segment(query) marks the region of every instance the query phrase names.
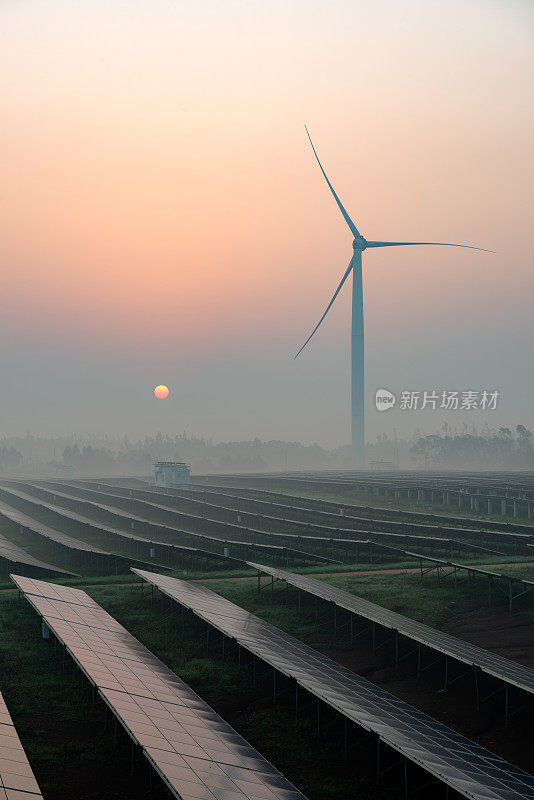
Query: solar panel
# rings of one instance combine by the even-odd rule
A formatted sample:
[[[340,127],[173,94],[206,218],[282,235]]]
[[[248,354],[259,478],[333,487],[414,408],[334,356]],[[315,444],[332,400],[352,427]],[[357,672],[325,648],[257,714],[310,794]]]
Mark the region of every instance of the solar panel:
[[[314,479],[278,474],[244,475],[226,475],[204,476],[206,481],[216,478],[219,483],[227,481],[224,488],[229,488],[255,492],[264,491],[269,494],[284,494],[257,488],[250,488],[250,484],[259,483],[260,487],[269,482],[281,484],[285,489],[302,488],[308,489],[313,485],[328,489],[348,488],[356,490],[358,484],[366,485],[358,478],[351,478],[344,482],[322,479]],[[523,531],[531,536],[534,535],[534,526],[515,523],[480,520],[469,517],[453,517],[449,515],[367,506],[361,506],[345,503],[341,504],[346,508],[380,514],[381,518],[392,518],[401,516],[408,520],[430,520],[433,525],[463,525],[486,530],[499,531]],[[313,500],[307,497],[295,496],[301,502],[312,503],[319,503],[326,506],[331,505],[339,505],[326,500]],[[207,484],[212,488],[219,488],[211,484]],[[238,487],[234,486],[235,483],[240,483]]]
[[[211,550],[204,548],[189,548],[204,553],[223,557],[225,548],[242,549],[244,557],[234,556],[233,560],[243,561],[250,556],[247,552],[247,548],[266,553],[272,553],[281,557],[291,555],[297,558],[320,561],[338,563],[335,559],[317,554],[282,545],[262,542],[223,538],[194,531],[185,530],[155,522],[149,519],[127,512],[116,506],[84,500],[94,506],[115,516],[144,523],[156,529],[174,535],[178,534],[182,537],[187,537],[191,540],[204,542],[218,549]],[[77,487],[72,487],[74,494],[60,493],[71,500],[76,497],[76,490],[85,495],[94,496],[94,495],[117,500],[126,501],[126,497],[111,495],[95,490],[88,490]],[[98,523],[99,529],[127,537],[136,541],[149,542],[146,538],[129,534]],[[240,533],[254,532],[243,526],[231,525],[199,517],[195,518],[199,520],[236,529]],[[135,501],[147,507],[152,511],[161,510],[173,513],[171,509],[141,500]],[[87,524],[98,525],[93,521],[78,515]],[[274,537],[276,534],[257,532],[263,535]],[[171,546],[164,543],[156,543],[162,546]],[[55,513],[62,513],[55,506]]]
[[[319,553],[304,549],[311,542],[322,547],[341,549],[343,553],[347,548],[365,545],[376,551],[387,546],[369,539],[359,540],[342,539],[338,540],[330,537],[306,536],[295,534],[278,533],[249,528],[241,525],[236,525],[193,515],[185,514],[185,516],[217,525],[231,528],[243,533],[251,533],[257,537],[271,539],[280,544],[270,544],[263,542],[224,539],[197,532],[180,530],[181,535],[217,543],[223,548],[229,545],[261,549],[267,551],[284,553],[301,558],[305,557],[329,562],[342,563],[332,555],[328,557],[324,556],[323,552]],[[97,507],[115,515],[151,524],[155,527],[175,532],[177,529],[158,523],[151,522],[141,517],[120,510],[115,506],[94,503]],[[117,499],[123,501],[129,499],[129,495],[109,495],[102,491],[73,487],[83,494],[95,495]],[[161,505],[142,500],[135,501],[154,510],[162,510],[180,515],[180,513]],[[281,544],[284,540],[300,546],[288,546]],[[431,540],[445,543],[452,540],[437,540]],[[63,495],[72,499],[72,495]],[[105,525],[101,528],[110,530]]]
[[[67,602],[94,607],[99,605],[82,590],[72,587],[67,587],[60,584],[49,583],[49,582],[21,576],[17,576],[16,586],[25,594],[40,596],[55,600],[69,600]]]
[[[451,568],[455,571],[462,570],[472,574],[480,574],[502,580],[510,586],[513,583],[517,583],[528,589],[533,583],[517,577],[489,571],[469,565],[465,565],[447,560],[369,540],[360,540],[357,544],[364,544],[377,549],[398,553],[408,558],[422,561],[426,561],[438,566]],[[261,548],[268,552],[280,551],[293,556],[303,558],[309,557],[329,561],[337,561],[333,558],[327,558],[317,554],[297,549],[274,545],[221,539],[194,532],[180,531],[188,536],[216,542],[223,548],[228,545]],[[137,502],[155,509],[180,514],[166,507],[143,500],[135,500]],[[115,497],[121,500],[126,500],[123,496],[108,495],[100,491],[88,489],[77,489],[82,493]],[[217,524],[249,530],[241,526],[235,526],[218,521],[206,520]],[[105,509],[116,514],[117,510],[114,506],[100,506]],[[259,534],[275,536],[279,535],[274,533],[270,534],[260,531],[254,531]],[[510,589],[510,605],[513,598]],[[326,539],[323,541],[331,543],[333,540]],[[247,559],[246,549],[244,558]],[[345,540],[339,540],[340,544]]]
[[[453,545],[459,549],[475,550],[497,555],[505,555],[501,552],[492,550],[485,547],[449,537],[425,535],[381,530],[375,530],[376,526],[387,527],[387,524],[380,521],[335,514],[331,512],[254,499],[249,502],[272,508],[281,508],[284,514],[292,513],[302,517],[302,512],[306,512],[312,516],[316,515],[348,521],[353,520],[359,524],[372,522],[373,526],[370,530],[368,525],[363,529],[327,525],[304,520],[264,513],[258,513],[235,507],[235,501],[244,499],[238,496],[219,493],[213,493],[213,499],[221,497],[234,502],[231,506],[195,498],[194,494],[206,493],[204,486],[200,491],[193,488],[181,489],[173,489],[170,496],[191,504],[197,504],[218,510],[241,514],[258,520],[261,525],[265,519],[272,525],[284,524],[304,531],[296,534],[267,532],[257,526],[254,530],[257,534],[311,540],[321,538],[308,535],[307,531],[312,529],[327,533],[334,533],[336,538],[329,536],[326,540],[342,546],[354,543],[353,534],[412,542],[420,545],[433,546]],[[155,486],[143,491],[142,495],[169,496]],[[469,531],[473,533],[480,535],[480,531]],[[402,524],[394,523],[401,529]],[[114,492],[119,487],[113,486]]]
[[[216,594],[206,587],[177,579],[132,569],[144,580],[159,588],[163,593],[195,613],[199,617],[283,674],[294,679],[298,684],[360,727],[377,735],[381,740],[465,797],[475,800],[534,800],[534,778],[452,730],[273,626]]]
[[[144,507],[148,507],[148,511],[162,511],[177,516],[185,517],[218,527],[230,528],[238,533],[247,534],[251,533],[268,538],[286,536],[286,534],[277,534],[272,532],[257,530],[246,526],[200,516],[179,511],[160,504],[127,495],[117,494],[75,486],[64,486],[64,488],[70,488],[73,493],[77,492],[85,496],[101,497],[116,501],[132,501]],[[188,530],[182,530],[155,523],[145,518],[127,515],[155,526],[162,527],[175,531],[180,530],[180,533],[218,541],[237,543],[266,548],[271,547],[281,548],[281,544],[275,545],[256,542],[223,539]],[[98,505],[113,514],[117,514],[117,505]],[[121,487],[109,487],[115,490]],[[292,535],[291,539],[300,538]]]
[[[377,623],[384,627],[395,631],[410,639],[471,666],[476,666],[485,672],[534,695],[534,670],[514,662],[395,612],[312,577],[302,575],[250,562],[246,562],[252,567],[263,573],[270,575],[310,594],[337,605],[338,607]]]
[[[6,518],[42,537],[58,543],[74,551],[89,553],[117,560],[124,560],[130,563],[139,563],[158,567],[164,569],[168,569],[168,567],[118,553],[107,552],[55,529],[37,520],[0,500],[0,514]],[[55,568],[55,572],[62,572],[69,575],[75,574]],[[12,494],[22,497],[23,493],[12,491]]]
[[[42,795],[19,738],[4,700],[0,694],[0,800],[42,800]]]
[[[416,518],[431,516],[401,510],[373,508],[329,501],[288,495],[267,490],[235,487],[222,487],[209,484],[190,484],[187,490],[172,489],[172,494],[190,492],[203,493],[245,501],[288,509],[296,513],[307,512],[355,522],[370,532],[377,526],[390,531],[404,533],[406,526],[405,522],[393,521],[387,517],[406,515],[410,520],[410,513]],[[433,525],[417,523],[412,521],[408,523],[411,530],[416,532],[413,538],[421,537],[419,531],[433,534],[431,538],[438,534],[446,534],[451,537],[460,536],[490,536],[502,543],[525,543],[532,539],[532,534],[495,530],[480,530],[480,528],[456,527],[452,525],[456,518],[448,517],[445,525]],[[355,511],[365,511],[378,514],[378,518],[356,516]],[[475,524],[476,520],[457,519],[459,523],[463,522]],[[239,494],[227,494],[229,489]],[[258,494],[269,499],[258,499]],[[340,509],[344,511],[340,516]]]
[[[57,574],[74,576],[75,574],[38,559],[33,556],[12,542],[0,533],[0,557],[13,564],[18,564],[36,568]],[[0,502],[0,515],[5,517],[14,521],[4,507],[4,504]]]
[[[176,798],[180,800],[306,800],[304,796],[179,678],[84,592],[12,575],[12,580],[62,643],[113,713]]]
[[[310,543],[321,547],[321,556],[323,545],[339,550],[349,558],[354,557],[348,550],[356,548],[356,559],[360,544],[384,546],[377,538],[416,543],[421,546],[432,547],[446,546],[483,552],[492,555],[504,555],[503,553],[483,546],[451,538],[375,530],[363,530],[333,527],[315,523],[309,523],[287,518],[258,514],[194,499],[191,495],[191,490],[174,490],[171,498],[180,499],[219,510],[242,514],[258,519],[256,527],[252,527],[193,514],[162,504],[153,502],[152,498],[169,499],[169,495],[153,488],[147,490],[133,490],[111,484],[105,491],[80,487],[74,488],[84,493],[91,492],[122,500],[129,499],[158,510],[196,520],[208,522],[216,526],[223,526],[253,535],[258,539],[270,539],[280,543],[289,542],[293,550],[318,555],[309,549]],[[263,520],[267,520],[273,525],[285,525],[295,527],[300,531],[295,533],[263,530]],[[371,522],[375,525],[382,524],[381,521],[360,520],[360,522]],[[323,533],[323,536],[309,534],[312,529]],[[366,539],[352,539],[352,535],[364,535]],[[146,500],[134,495],[134,491],[138,494],[152,499]],[[468,533],[481,535],[479,531],[468,531]],[[394,523],[395,526],[403,528],[402,524]],[[296,512],[307,510],[296,508]]]
[[[150,548],[152,547],[180,553],[189,553],[209,558],[215,558],[243,563],[243,559],[239,559],[210,551],[202,548],[155,540],[127,531],[97,522],[89,517],[41,500],[37,500],[30,494],[20,491],[14,492],[10,487],[9,491],[28,501],[45,508],[62,517],[95,529],[100,533],[104,532],[130,542],[138,543]],[[123,511],[114,507],[87,500],[83,500],[63,492],[44,489],[40,486],[28,483],[29,487],[47,495],[58,496],[74,502],[80,503],[101,511],[108,511],[117,517],[133,523],[139,522],[175,534],[181,532],[174,528],[161,524],[151,522],[143,517]],[[227,540],[215,540],[223,542]]]

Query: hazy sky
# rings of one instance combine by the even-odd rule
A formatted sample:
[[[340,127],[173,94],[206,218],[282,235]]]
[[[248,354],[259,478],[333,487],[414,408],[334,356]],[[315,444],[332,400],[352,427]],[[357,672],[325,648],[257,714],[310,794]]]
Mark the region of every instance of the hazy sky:
[[[0,433],[39,433],[183,431],[203,433],[216,439],[281,438],[333,445],[348,442],[349,283],[315,338],[295,363],[293,356],[316,323],[351,258],[351,236],[326,187],[304,134],[307,123],[328,174],[364,237],[458,241],[495,249],[498,255],[455,249],[401,248],[364,253],[368,436],[384,431],[434,430],[442,423],[534,424],[532,211],[534,176],[534,4],[526,0],[153,0],[6,0],[0,6],[0,103],[1,113],[0,238],[2,273]],[[501,397],[497,413],[375,412],[374,392],[378,389],[499,389]],[[157,402],[151,392],[158,382],[171,386],[171,399]]]

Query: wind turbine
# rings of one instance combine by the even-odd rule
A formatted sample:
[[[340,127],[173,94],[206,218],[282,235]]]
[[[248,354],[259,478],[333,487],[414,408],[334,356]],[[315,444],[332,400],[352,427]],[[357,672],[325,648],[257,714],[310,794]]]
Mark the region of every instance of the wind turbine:
[[[306,126],[306,132],[316,159],[328,186],[353,236],[353,254],[348,266],[333,296],[316,326],[296,355],[295,359],[300,355],[323,321],[352,270],[353,276],[351,349],[351,427],[352,467],[364,468],[365,464],[364,386],[364,329],[362,267],[362,252],[366,249],[371,248],[416,245],[430,245],[459,247],[489,252],[493,251],[467,245],[436,242],[399,242],[366,240],[360,233],[345,209],[328,178],[322,166]]]

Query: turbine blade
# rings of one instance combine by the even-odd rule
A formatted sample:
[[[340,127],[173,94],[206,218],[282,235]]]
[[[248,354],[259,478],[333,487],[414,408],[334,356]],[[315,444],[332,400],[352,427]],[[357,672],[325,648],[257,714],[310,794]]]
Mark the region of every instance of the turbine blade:
[[[306,346],[317,330],[326,316],[328,312],[333,304],[343,285],[351,271],[353,267],[353,260],[352,258],[344,275],[326,309],[315,328],[295,356],[294,358],[295,360]]]
[[[414,246],[423,245],[446,246],[459,247],[478,250],[491,253],[495,253],[495,251],[467,245],[450,243],[428,242],[399,242],[377,241],[367,241],[366,246],[368,248],[386,247],[395,246]]]
[[[315,156],[324,177],[347,224],[353,234],[356,238],[360,238],[360,233],[346,211],[334,189],[327,176],[323,168],[313,144],[307,127],[305,125],[306,132]]]

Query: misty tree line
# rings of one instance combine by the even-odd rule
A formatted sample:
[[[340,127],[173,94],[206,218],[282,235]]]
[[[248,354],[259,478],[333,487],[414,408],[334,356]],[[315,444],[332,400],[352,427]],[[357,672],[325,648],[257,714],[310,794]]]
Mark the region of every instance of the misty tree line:
[[[215,444],[210,440],[202,437],[189,437],[185,434],[175,437],[159,433],[153,437],[148,437],[133,444],[126,438],[118,450],[88,445],[80,447],[76,444],[65,447],[60,464],[73,468],[78,472],[107,472],[147,474],[154,460],[173,460],[184,461],[190,464],[194,472],[221,472],[244,471],[258,472],[273,469],[335,468],[341,466],[338,451],[329,451],[316,444],[306,446],[296,442],[273,441],[262,442],[258,437],[251,441],[231,442]]]
[[[485,435],[479,435],[471,433],[452,434],[446,430],[442,435],[436,434],[418,437],[410,449],[416,464],[427,468],[438,467],[492,467],[523,468],[534,467],[534,450],[532,444],[532,432],[520,423],[513,433],[510,428],[502,427],[495,432],[490,432]]]
[[[297,442],[270,441],[262,442],[258,437],[251,441],[231,442],[215,444],[209,438],[189,436],[185,433],[175,436],[159,433],[133,442],[127,437],[91,437],[91,441],[78,436],[49,439],[28,433],[25,437],[12,438],[14,445],[9,450],[15,455],[9,460],[0,461],[0,472],[12,474],[75,474],[79,475],[102,474],[131,474],[147,476],[155,460],[172,460],[185,461],[190,464],[194,472],[213,472],[262,471],[292,469],[318,469],[341,468],[348,465],[349,448],[328,451],[317,444],[307,446]]]
[[[305,469],[338,469],[350,466],[350,448],[344,447],[329,451],[316,444],[305,446],[298,442],[270,441],[264,442],[257,438],[252,441],[214,444],[209,440],[183,435],[174,437],[160,433],[133,445],[126,439],[118,453],[109,449],[75,445],[64,449],[63,462],[80,471],[148,472],[151,460],[158,459],[187,461],[195,472],[224,472]],[[425,468],[486,467],[524,468],[534,467],[534,451],[531,432],[521,423],[514,430],[504,427],[496,431],[452,433],[445,425],[442,433],[426,435],[416,434],[411,442],[404,440],[396,443],[386,436],[367,446],[367,462],[387,460],[396,465],[397,453],[392,451],[400,446],[399,465]]]
[[[79,475],[102,474],[123,474],[148,475],[154,459],[185,461],[191,465],[193,472],[253,472],[310,469],[341,469],[350,467],[350,450],[349,446],[328,450],[316,444],[306,445],[296,442],[254,440],[237,442],[215,443],[209,438],[188,436],[185,432],[176,436],[160,433],[133,442],[127,437],[76,437],[52,439],[29,435],[21,438],[4,439],[0,449],[0,472],[7,474],[64,474],[69,472]],[[417,430],[411,439],[399,439],[383,434],[365,448],[370,467],[381,465],[420,468],[534,468],[534,450],[531,432],[522,424],[513,429],[503,427],[495,430],[453,432],[445,423],[440,433],[424,435]]]

